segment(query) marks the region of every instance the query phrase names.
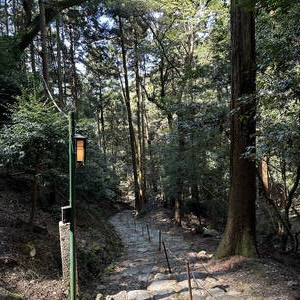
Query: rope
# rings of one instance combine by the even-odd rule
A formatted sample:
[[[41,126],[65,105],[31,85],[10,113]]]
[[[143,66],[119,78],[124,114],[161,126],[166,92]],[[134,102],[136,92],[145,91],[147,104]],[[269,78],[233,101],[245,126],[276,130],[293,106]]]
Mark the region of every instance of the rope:
[[[170,253],[172,257],[173,256],[174,259],[180,262],[181,262],[185,259],[177,257],[170,249],[171,248],[167,248],[167,249]]]
[[[195,277],[195,275],[194,271],[190,271],[190,272],[192,275],[194,281],[198,289],[195,290],[199,296],[203,296],[199,294],[199,289],[206,291],[212,298],[213,296],[205,287],[201,282],[200,280]],[[182,263],[182,262],[186,260],[185,258],[181,258],[176,255],[168,246],[167,248],[166,248],[170,255],[174,260]],[[203,263],[201,263],[201,265],[204,270],[208,275],[216,280],[218,280],[218,278],[217,278],[205,267]],[[150,231],[150,227],[148,223],[149,229],[149,233]],[[165,240],[161,240],[164,242],[165,242]],[[144,252],[142,253],[144,253],[148,251],[148,250]],[[153,243],[153,240],[150,241]]]
[[[195,282],[198,288],[201,289],[202,286],[202,289],[206,291],[209,295],[213,297],[211,293],[205,288],[203,284],[202,285],[200,281],[201,288],[199,285],[198,280],[195,276],[194,272],[192,271],[191,271],[193,278],[193,279]]]

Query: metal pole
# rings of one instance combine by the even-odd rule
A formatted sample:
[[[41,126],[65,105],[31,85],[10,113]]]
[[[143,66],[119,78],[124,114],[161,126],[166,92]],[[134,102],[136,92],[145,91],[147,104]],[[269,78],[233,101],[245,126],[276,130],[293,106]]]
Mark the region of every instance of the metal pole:
[[[71,210],[70,231],[70,299],[75,300],[76,298],[76,240],[75,236],[76,222],[76,208],[75,185],[75,155],[73,139],[75,133],[75,129],[74,112],[70,112],[69,115],[69,198]]]

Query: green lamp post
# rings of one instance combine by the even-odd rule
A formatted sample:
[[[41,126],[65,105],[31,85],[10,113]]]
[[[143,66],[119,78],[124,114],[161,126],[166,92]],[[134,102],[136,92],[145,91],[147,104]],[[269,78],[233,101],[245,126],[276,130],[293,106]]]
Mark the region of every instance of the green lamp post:
[[[76,298],[76,260],[76,237],[75,233],[76,227],[76,206],[75,171],[75,167],[76,163],[84,164],[86,156],[86,139],[84,136],[77,134],[75,136],[75,129],[74,112],[70,112],[69,115],[69,197],[71,214],[70,225],[70,299],[75,300]]]

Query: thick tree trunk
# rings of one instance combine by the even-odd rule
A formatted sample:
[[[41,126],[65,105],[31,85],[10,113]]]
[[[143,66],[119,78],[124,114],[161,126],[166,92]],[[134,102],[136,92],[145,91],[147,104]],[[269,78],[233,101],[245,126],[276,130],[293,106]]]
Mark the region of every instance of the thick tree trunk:
[[[250,1],[243,1],[231,0],[231,21],[232,81],[232,89],[231,110],[234,112],[231,120],[231,175],[228,216],[226,229],[217,252],[217,257],[224,257],[234,255],[239,255],[250,257],[256,255],[255,222],[256,180],[256,173],[254,160],[242,156],[251,149],[251,153],[255,155],[255,135],[256,129],[255,116],[256,110],[255,87],[255,48],[254,19],[253,12],[250,8],[252,4]]]

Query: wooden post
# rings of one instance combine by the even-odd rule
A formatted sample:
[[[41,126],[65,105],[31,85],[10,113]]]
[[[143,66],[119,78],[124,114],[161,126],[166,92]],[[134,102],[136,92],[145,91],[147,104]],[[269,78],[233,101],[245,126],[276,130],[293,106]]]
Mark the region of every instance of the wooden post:
[[[147,223],[146,227],[147,225],[147,230],[149,242],[151,242],[150,232],[149,231],[149,227]]]
[[[167,263],[169,272],[171,274],[172,273],[171,268],[169,262],[168,256],[164,241],[162,242],[164,250]]]
[[[159,246],[158,250],[161,251],[161,245],[162,239],[161,230],[159,230]]]
[[[193,300],[192,291],[191,283],[190,272],[189,263],[190,262],[186,261],[186,269],[188,282],[189,294],[189,299],[192,300]]]

